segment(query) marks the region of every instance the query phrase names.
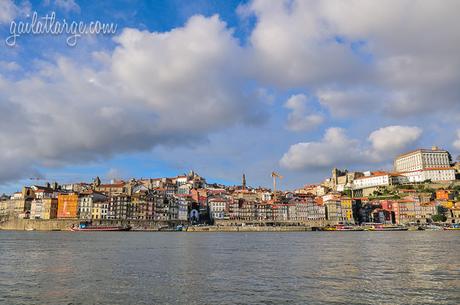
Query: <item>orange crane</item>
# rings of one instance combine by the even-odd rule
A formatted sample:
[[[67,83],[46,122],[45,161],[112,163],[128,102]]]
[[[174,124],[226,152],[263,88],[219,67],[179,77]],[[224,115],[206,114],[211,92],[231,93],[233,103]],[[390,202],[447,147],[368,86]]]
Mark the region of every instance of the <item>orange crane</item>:
[[[277,177],[279,179],[284,179],[282,178],[284,177],[279,174],[273,171],[271,174],[271,176],[273,179],[274,198],[274,202],[276,202],[276,181]]]

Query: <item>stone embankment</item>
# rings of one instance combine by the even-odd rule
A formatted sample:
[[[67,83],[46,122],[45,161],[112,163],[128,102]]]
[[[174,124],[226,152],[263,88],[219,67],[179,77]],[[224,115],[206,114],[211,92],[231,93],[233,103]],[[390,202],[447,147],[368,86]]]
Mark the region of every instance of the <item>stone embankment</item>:
[[[23,219],[13,218],[0,223],[0,229],[5,230],[26,230],[49,231],[64,231],[69,230],[74,225],[78,225],[80,220],[64,220],[60,219],[44,220],[39,220]]]
[[[312,231],[312,225],[301,224],[303,225],[289,223],[273,225],[259,224],[255,225],[239,224],[229,224],[228,221],[225,225],[203,226],[189,226],[186,232],[291,232]],[[70,231],[71,226],[76,226],[82,221],[78,219],[53,219],[49,220],[31,219],[22,219],[14,218],[0,222],[0,230],[39,231]],[[104,220],[102,221],[93,221],[93,225],[98,226],[124,226],[128,225],[132,227],[132,231],[173,231],[180,222],[170,222],[162,221],[158,222],[137,220],[124,221],[118,220]]]
[[[49,220],[31,219],[25,219],[11,218],[11,219],[0,222],[0,230],[22,230],[26,231],[30,230],[43,231],[70,231],[71,226],[78,226],[82,220],[76,219],[53,219]],[[173,228],[180,223],[173,222],[165,222],[161,221],[157,222],[137,220],[124,221],[118,220],[104,220],[102,221],[93,221],[92,224],[96,226],[124,226],[128,225],[131,226],[133,231],[161,231],[169,228]]]

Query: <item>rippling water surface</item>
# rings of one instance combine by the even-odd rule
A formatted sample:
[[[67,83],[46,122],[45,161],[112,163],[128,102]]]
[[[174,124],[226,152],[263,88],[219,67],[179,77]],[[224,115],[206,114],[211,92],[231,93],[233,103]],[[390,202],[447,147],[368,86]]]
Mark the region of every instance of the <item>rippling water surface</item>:
[[[126,233],[0,232],[0,304],[7,304],[453,304],[460,305],[460,232],[316,232],[294,233]]]

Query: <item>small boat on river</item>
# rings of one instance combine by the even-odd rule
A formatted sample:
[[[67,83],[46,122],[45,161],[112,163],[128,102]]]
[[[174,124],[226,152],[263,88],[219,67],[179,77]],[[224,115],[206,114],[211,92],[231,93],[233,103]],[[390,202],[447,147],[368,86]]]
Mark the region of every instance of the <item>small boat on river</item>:
[[[453,224],[453,225],[448,227],[444,227],[444,230],[460,230],[460,224]]]
[[[375,225],[368,230],[373,231],[408,231],[408,228],[406,227],[395,225]]]

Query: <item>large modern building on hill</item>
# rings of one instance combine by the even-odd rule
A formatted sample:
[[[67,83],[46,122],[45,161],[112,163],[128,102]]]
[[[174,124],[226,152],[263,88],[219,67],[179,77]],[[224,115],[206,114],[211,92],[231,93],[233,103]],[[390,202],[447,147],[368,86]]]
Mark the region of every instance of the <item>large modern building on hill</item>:
[[[394,162],[394,167],[395,171],[407,177],[410,182],[422,182],[427,180],[436,181],[450,181],[455,180],[455,171],[451,166],[451,158],[448,151],[440,149],[437,147],[432,147],[432,149],[420,149],[403,154],[397,157]]]

